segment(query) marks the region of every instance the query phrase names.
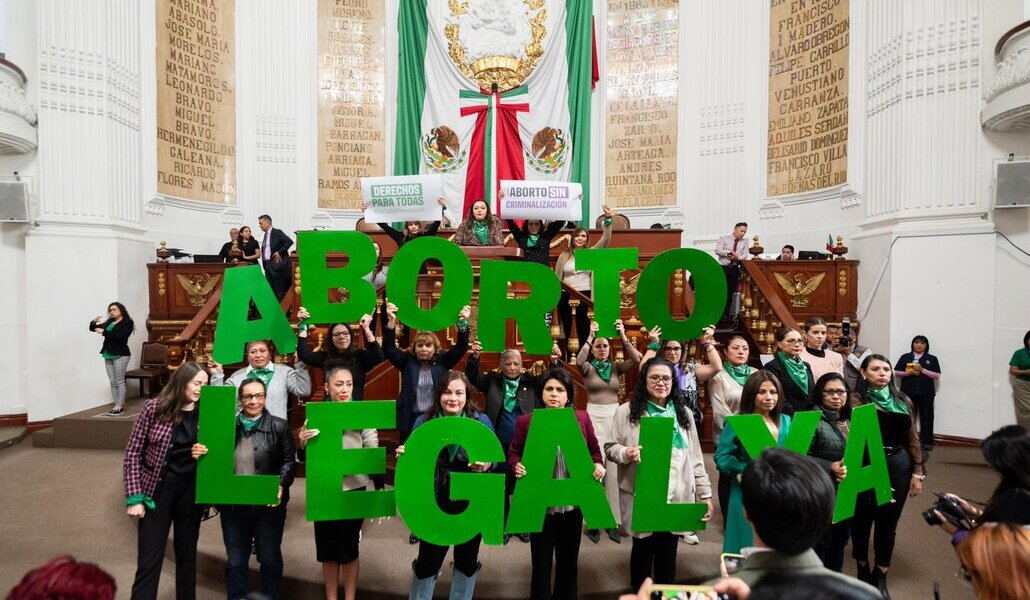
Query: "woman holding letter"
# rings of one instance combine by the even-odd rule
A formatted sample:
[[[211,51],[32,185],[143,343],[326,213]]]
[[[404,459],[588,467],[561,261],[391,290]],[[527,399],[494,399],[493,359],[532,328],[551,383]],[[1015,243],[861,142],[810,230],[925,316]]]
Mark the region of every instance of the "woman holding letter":
[[[556,260],[555,271],[560,282],[588,297],[592,297],[592,274],[588,272],[580,272],[576,270],[575,251],[588,248],[589,234],[587,229],[579,227],[572,232],[568,249],[562,252]],[[558,306],[563,332],[568,341],[572,325],[572,313],[569,292],[563,289]],[[594,249],[607,248],[611,242],[614,211],[607,205],[603,205],[604,218],[602,238],[590,248]],[[581,348],[589,334],[589,319],[586,306],[580,305],[576,315],[577,336]]]
[[[322,565],[325,590],[327,600],[337,600],[339,580],[342,571],[345,600],[355,600],[359,567],[359,544],[363,519],[314,521],[316,558]],[[345,402],[353,400],[354,377],[345,362],[330,362],[325,367],[326,380],[325,387],[325,398],[332,402]],[[378,435],[375,429],[344,430],[341,445],[346,449],[378,447]],[[310,440],[320,434],[319,429],[308,429],[306,420],[298,433],[299,447],[297,454],[298,463],[306,460],[306,447]],[[366,489],[370,479],[366,474],[344,476],[343,492]]]
[[[712,515],[711,487],[692,413],[683,402],[674,373],[674,365],[665,359],[655,358],[644,365],[632,399],[618,407],[611,429],[611,441],[605,444],[606,458],[618,464],[619,497],[623,530],[632,535],[632,548],[630,560],[631,589],[638,589],[645,579],[651,576],[656,583],[674,583],[676,579],[676,556],[681,532],[636,533],[632,531],[634,498],[637,481],[637,467],[644,449],[640,444],[641,417],[665,417],[673,420],[673,432],[667,501],[675,503],[704,502],[708,510],[701,520],[708,521]]]
[[[680,392],[686,396],[687,405],[694,414],[695,423],[700,429],[702,421],[702,415],[700,410],[698,386],[705,383],[722,370],[722,362],[718,351],[715,347],[714,326],[706,327],[699,341],[708,359],[708,364],[698,365],[692,358],[687,356],[687,343],[676,340],[665,340],[661,338],[661,328],[656,326],[649,333],[649,342],[647,350],[640,362],[645,365],[650,359],[659,356],[672,363],[675,369],[675,376],[679,385]]]
[[[424,224],[420,221],[405,221],[403,231],[399,231],[395,229],[387,222],[378,222],[377,225],[396,243],[398,250],[406,243],[419,237],[435,235],[440,226],[440,221],[434,221],[428,224]],[[438,203],[441,207],[441,213],[447,206],[446,201],[442,198],[438,198]],[[368,204],[362,203],[362,212],[368,211]]]
[[[744,384],[755,369],[747,363],[749,356],[749,344],[741,335],[732,335],[723,348],[723,368],[708,383],[709,400],[711,404],[713,417],[712,432],[713,440],[718,441],[725,426],[726,416],[738,414]],[[718,478],[718,494],[724,529],[726,522],[731,482],[731,477],[723,476],[720,471]]]
[[[780,386],[782,407],[783,413],[790,417],[794,412],[811,409],[810,396],[815,380],[811,366],[800,357],[805,343],[802,333],[792,327],[781,326],[776,333],[777,350],[773,359],[764,365],[764,369],[775,376]]]
[[[361,317],[358,326],[365,340],[365,346],[361,348],[355,347],[350,326],[344,323],[334,323],[329,326],[329,343],[323,343],[325,350],[314,352],[309,349],[308,338],[309,326],[306,321],[311,317],[308,311],[302,306],[298,309],[297,316],[301,321],[298,327],[297,357],[306,365],[322,368],[330,361],[342,361],[348,364],[354,379],[353,399],[359,401],[363,399],[364,385],[366,373],[385,360],[385,355],[371,328],[372,317],[366,314]]]
[[[849,431],[852,408],[848,400],[850,393],[848,386],[842,375],[837,373],[826,373],[818,379],[813,390],[812,404],[821,408],[822,415],[808,453],[828,474],[836,486],[845,479],[848,470],[842,463],[844,455]],[[814,549],[826,568],[838,572],[842,571],[845,549],[851,533],[851,519],[846,519],[830,526]]]
[[[476,419],[493,431],[489,418],[475,409],[471,402],[471,385],[465,374],[448,370],[436,392],[432,406],[416,420],[413,429],[432,419],[451,417]],[[468,508],[468,500],[452,500],[450,486],[452,473],[484,472],[492,468],[490,463],[470,462],[466,450],[460,446],[453,445],[443,448],[437,457],[434,480],[435,499],[441,510],[449,514],[460,514]],[[452,583],[449,598],[453,600],[472,599],[480,565],[478,557],[482,536],[478,534],[472,539],[454,547]],[[409,598],[413,600],[431,600],[437,577],[449,547],[436,545],[421,539],[418,556],[412,563],[413,573]],[[395,450],[398,457],[404,454],[405,449],[402,444]]]
[[[745,468],[752,458],[745,449],[732,426],[727,422],[717,443],[714,460],[721,477],[729,477],[731,482],[724,537],[723,552],[737,554],[744,547],[752,546],[754,542],[752,529],[744,514],[743,501],[739,479]],[[771,372],[763,370],[752,374],[743,387],[739,415],[758,414],[778,446],[782,446],[787,437],[792,419],[783,412],[783,391],[779,380]]]
[[[577,506],[561,506],[548,509],[541,532],[530,534],[532,566],[531,599],[536,600],[568,600],[577,598],[578,559],[583,521],[582,511]],[[574,386],[572,376],[564,368],[554,367],[542,374],[536,387],[539,406],[548,409],[568,408],[573,410],[587,446],[595,465],[593,476],[599,482],[605,477],[604,459],[588,413],[573,408]],[[532,418],[532,413],[521,415],[516,425],[515,436],[508,451],[508,463],[516,478],[524,477],[527,471],[521,461]],[[553,473],[554,479],[569,479],[569,474],[560,449]],[[552,560],[555,574],[553,590],[551,584]]]
[[[485,200],[477,200],[471,205],[465,219],[458,227],[452,241],[459,246],[502,246],[504,243],[502,222],[499,218],[492,214],[489,206]]]
[[[128,516],[139,520],[138,535],[138,563],[131,595],[132,600],[156,599],[169,531],[175,523],[174,547],[176,576],[175,588],[177,600],[195,599],[197,542],[203,509],[195,503],[196,481],[196,462],[190,453],[198,434],[198,405],[202,387],[208,383],[208,372],[197,362],[186,362],[174,371],[169,381],[155,398],[145,402],[131,432],[124,459],[125,500]]]
[[[605,446],[613,441],[610,432],[619,404],[619,392],[624,374],[640,364],[640,355],[632,341],[626,336],[624,324],[618,319],[614,324],[620,337],[627,360],[616,362],[611,361],[611,345],[608,339],[595,337],[600,326],[595,321],[591,323],[589,336],[577,356],[576,363],[582,375],[584,385],[588,391],[587,407],[594,429],[600,443]],[[619,488],[616,479],[610,476],[605,480],[605,489],[609,504],[617,521],[619,518]],[[621,537],[617,527],[606,531],[612,542],[621,543]],[[601,536],[597,530],[587,530],[586,535],[595,544],[599,542]]]
[[[907,498],[922,493],[925,472],[919,437],[916,431],[913,405],[907,396],[895,388],[892,382],[893,369],[887,358],[878,354],[872,354],[862,361],[860,370],[861,378],[851,396],[851,404],[856,407],[867,404],[874,404],[882,438],[893,497],[891,502],[878,506],[873,490],[861,493],[856,503],[852,533],[852,554],[856,561],[858,578],[879,588],[885,599],[890,599],[885,577],[890,566],[895,543],[897,525]],[[875,567],[869,563],[869,543],[872,532]]]
[[[238,396],[239,413],[236,420],[234,455],[234,474],[239,475],[279,475],[278,500],[271,506],[220,506],[220,518],[227,557],[226,576],[227,592],[230,599],[242,598],[248,595],[249,563],[253,543],[260,564],[262,593],[270,599],[278,598],[283,569],[283,560],[281,547],[290,487],[294,479],[295,462],[293,437],[289,425],[285,420],[272,416],[265,408],[266,386],[260,378],[255,377],[244,380],[239,387]],[[198,443],[192,446],[192,456],[196,461],[208,453],[208,447]]]

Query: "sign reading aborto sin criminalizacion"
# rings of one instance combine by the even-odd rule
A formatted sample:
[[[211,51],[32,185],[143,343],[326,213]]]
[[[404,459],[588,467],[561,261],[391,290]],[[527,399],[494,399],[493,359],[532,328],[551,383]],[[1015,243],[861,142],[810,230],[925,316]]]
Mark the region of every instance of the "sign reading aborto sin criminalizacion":
[[[167,196],[221,205],[236,205],[236,167],[235,24],[235,0],[156,0],[156,57],[157,193]]]
[[[442,180],[440,174],[422,175],[364,178],[360,179],[360,189],[362,201],[366,206],[365,219],[369,222],[420,221],[434,221],[440,219],[441,211],[439,200],[442,194]]]
[[[582,186],[578,183],[535,181],[501,180],[500,184],[503,195],[500,201],[499,216],[505,219],[530,219],[580,221],[582,217]]]
[[[767,196],[775,196],[803,193],[841,185],[847,182],[849,118],[849,0],[826,0],[815,2],[772,0],[770,11],[770,53],[768,83],[769,99],[767,161]]]

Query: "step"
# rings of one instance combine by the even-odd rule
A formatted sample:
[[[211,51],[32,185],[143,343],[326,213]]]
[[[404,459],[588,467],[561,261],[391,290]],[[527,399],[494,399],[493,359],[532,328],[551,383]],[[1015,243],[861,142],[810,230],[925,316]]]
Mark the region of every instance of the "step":
[[[56,418],[53,422],[53,447],[66,448],[101,449],[125,449],[137,416],[142,408],[142,401],[137,398],[127,400],[124,413],[117,416],[111,416],[106,414],[114,405],[106,404]]]
[[[33,447],[40,448],[50,448],[54,447],[54,429],[51,425],[51,427],[33,432],[31,436]]]
[[[10,427],[0,427],[0,450],[10,447],[19,443],[28,436],[27,428],[24,426],[12,426]]]

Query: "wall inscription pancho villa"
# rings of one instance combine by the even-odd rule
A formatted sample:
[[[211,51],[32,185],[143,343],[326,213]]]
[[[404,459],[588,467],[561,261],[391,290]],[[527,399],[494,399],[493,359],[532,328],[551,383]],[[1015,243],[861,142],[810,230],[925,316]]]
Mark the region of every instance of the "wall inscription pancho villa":
[[[767,195],[772,196],[804,193],[847,183],[849,66],[849,0],[772,0],[770,14],[769,98],[767,162]]]
[[[358,209],[361,205],[360,178],[386,175],[385,89],[385,9],[383,0],[318,0],[318,207],[324,209]]]
[[[618,208],[677,205],[677,144],[679,76],[679,13],[677,0],[608,0],[606,57],[605,172],[605,196],[607,203]]]
[[[156,0],[157,46],[157,99],[157,193],[168,196],[216,204],[236,205],[236,106],[235,83],[235,0]]]

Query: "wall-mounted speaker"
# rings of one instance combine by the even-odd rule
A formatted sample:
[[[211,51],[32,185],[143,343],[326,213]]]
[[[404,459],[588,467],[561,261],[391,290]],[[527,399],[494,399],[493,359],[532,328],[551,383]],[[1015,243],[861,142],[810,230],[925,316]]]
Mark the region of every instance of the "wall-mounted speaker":
[[[19,181],[0,181],[0,222],[16,222],[25,223],[30,221],[27,183]]]
[[[1018,159],[1004,159],[996,161],[995,178],[995,195],[994,208],[1005,208],[1030,207],[1030,158],[1022,157]]]

